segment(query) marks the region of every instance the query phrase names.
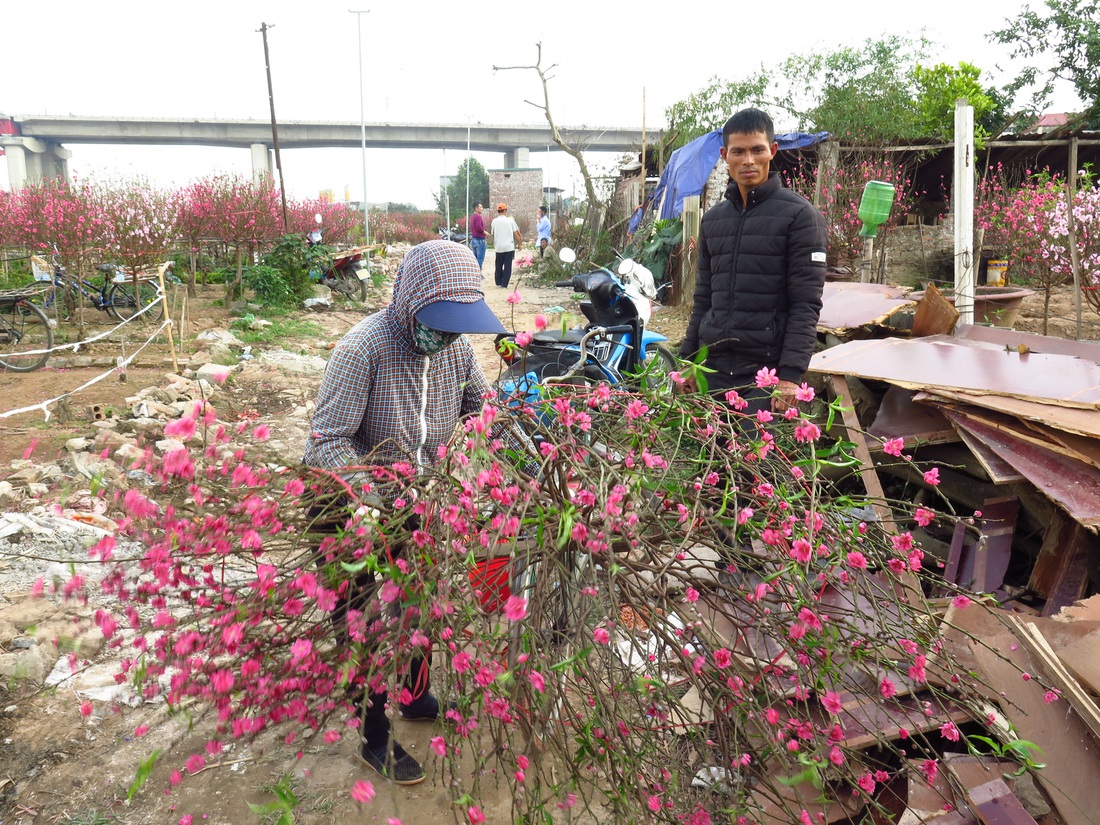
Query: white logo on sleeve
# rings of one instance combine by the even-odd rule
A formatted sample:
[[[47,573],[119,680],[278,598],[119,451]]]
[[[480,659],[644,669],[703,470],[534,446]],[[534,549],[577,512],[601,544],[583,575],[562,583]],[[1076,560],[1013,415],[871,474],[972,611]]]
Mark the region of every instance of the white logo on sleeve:
[[[811,262],[816,263],[826,263],[826,253],[823,251],[816,251],[811,253]]]

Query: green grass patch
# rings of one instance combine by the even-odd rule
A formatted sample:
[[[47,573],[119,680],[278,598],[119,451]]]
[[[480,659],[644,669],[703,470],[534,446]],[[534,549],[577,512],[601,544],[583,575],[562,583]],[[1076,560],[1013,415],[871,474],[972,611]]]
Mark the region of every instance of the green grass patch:
[[[312,320],[283,317],[268,318],[272,323],[257,329],[250,329],[249,325],[254,319],[248,315],[234,321],[230,325],[238,339],[244,344],[255,345],[278,343],[287,348],[287,343],[291,341],[316,341],[325,338],[324,328],[317,322]]]

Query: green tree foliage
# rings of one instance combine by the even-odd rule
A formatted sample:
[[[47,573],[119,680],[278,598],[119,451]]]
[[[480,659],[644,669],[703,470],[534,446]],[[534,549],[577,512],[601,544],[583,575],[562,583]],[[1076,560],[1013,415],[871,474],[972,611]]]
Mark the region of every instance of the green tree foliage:
[[[831,51],[819,51],[804,55],[793,55],[781,64],[779,75],[782,79],[780,86],[785,92],[777,101],[780,107],[795,117],[799,128],[812,131],[826,131],[847,139],[867,143],[879,143],[916,136],[920,133],[919,120],[914,103],[916,88],[914,73],[919,61],[926,59],[931,44],[925,39],[891,35],[878,40],[867,39],[861,46],[843,46]]]
[[[734,111],[750,106],[765,108],[772,102],[765,97],[771,81],[771,75],[763,67],[754,75],[742,81],[724,81],[715,76],[706,87],[669,107],[665,113],[669,128],[667,133],[666,154],[721,126]]]
[[[889,35],[860,44],[790,56],[774,67],[764,67],[750,76],[734,80],[712,79],[706,87],[666,109],[671,150],[713,129],[719,128],[730,114],[747,106],[757,106],[771,113],[778,127],[830,132],[848,142],[879,144],[921,137],[950,137],[956,97],[967,97],[976,108],[976,121],[990,134],[1003,119],[1004,98],[997,90],[980,86],[980,68],[962,62],[957,67],[941,64],[925,69],[934,44],[923,37]]]
[[[449,203],[449,212],[452,223],[465,216],[467,211],[467,175],[469,179],[469,208],[471,212],[478,201],[488,206],[489,192],[488,174],[485,169],[476,159],[468,158],[462,162],[455,175],[451,177],[445,191],[437,195],[437,206],[441,215],[448,215],[447,207]]]
[[[1085,108],[1086,125],[1095,128],[1100,126],[1100,4],[1095,0],[1045,0],[1046,13],[1026,6],[1015,19],[1006,20],[1007,26],[987,35],[992,41],[1010,46],[1009,57],[1026,61],[1027,65],[1005,89],[1014,96],[1025,88],[1034,90],[1028,106],[1033,113],[1038,113],[1048,105],[1055,81],[1061,79],[1072,83]]]
[[[965,98],[974,111],[976,140],[979,144],[993,132],[995,125],[1003,120],[1003,104],[991,91],[983,88],[980,82],[981,69],[971,64],[961,61],[957,67],[942,63],[927,68],[918,64],[915,68],[914,75],[918,91],[916,101],[920,130],[925,136],[934,137],[949,141],[953,139],[953,118],[958,98]]]

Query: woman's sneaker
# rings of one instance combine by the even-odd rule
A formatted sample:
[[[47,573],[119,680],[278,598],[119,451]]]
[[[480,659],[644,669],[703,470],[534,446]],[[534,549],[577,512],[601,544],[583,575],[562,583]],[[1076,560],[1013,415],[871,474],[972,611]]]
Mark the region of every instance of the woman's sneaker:
[[[426,777],[424,770],[418,761],[404,750],[400,744],[394,741],[392,755],[387,744],[371,749],[366,742],[362,742],[359,751],[359,756],[362,761],[382,776],[399,785],[413,785],[422,782]]]

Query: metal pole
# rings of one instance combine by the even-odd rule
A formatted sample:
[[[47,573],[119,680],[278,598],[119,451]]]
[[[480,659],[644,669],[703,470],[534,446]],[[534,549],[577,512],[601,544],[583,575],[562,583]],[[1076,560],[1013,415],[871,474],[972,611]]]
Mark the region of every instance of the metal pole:
[[[267,34],[268,29],[273,27],[262,22],[260,32],[262,33],[269,98],[274,152],[279,179],[279,184],[281,197],[283,224],[283,234],[289,233],[288,224],[286,198],[277,128],[277,123],[274,104]]]
[[[472,237],[470,227],[470,179],[471,165],[470,152],[471,116],[468,115],[467,144],[466,169],[466,209],[465,213],[467,222],[466,227],[467,243],[472,249]]]
[[[349,13],[357,14],[359,62],[360,85],[361,135],[361,149],[363,184],[363,213],[365,237],[365,244],[370,245],[369,218],[369,210],[367,196],[366,132],[365,127],[365,108],[362,33],[361,23],[363,14],[367,14],[370,10],[357,10],[349,9]],[[369,272],[370,254],[365,257]]]
[[[449,186],[449,177],[447,173],[446,154],[446,148],[443,148],[443,169],[442,184],[445,218],[445,226],[449,237],[451,227],[450,218],[450,208],[449,197],[450,193]]]

